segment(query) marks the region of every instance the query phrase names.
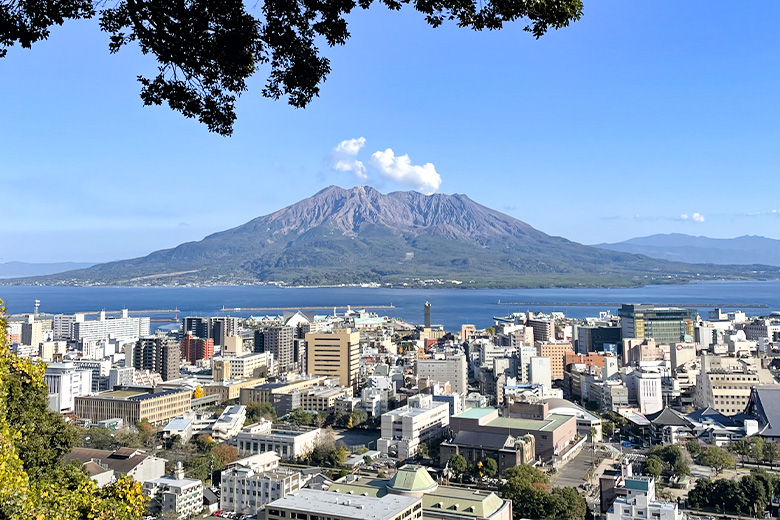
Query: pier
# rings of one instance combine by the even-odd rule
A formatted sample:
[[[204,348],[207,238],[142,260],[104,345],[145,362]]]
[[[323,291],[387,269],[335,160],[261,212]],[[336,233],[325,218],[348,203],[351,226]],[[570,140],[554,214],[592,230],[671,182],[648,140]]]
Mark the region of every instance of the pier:
[[[222,307],[221,312],[236,312],[259,311],[286,311],[309,310],[320,310],[343,309],[351,308],[352,309],[392,309],[396,307],[392,303],[387,305],[344,305],[322,306],[307,306],[285,307],[240,307],[228,308],[224,306]]]
[[[621,306],[627,302],[503,302],[499,300],[495,305],[524,306],[551,306],[555,307],[576,306],[618,307]],[[692,307],[733,308],[768,308],[769,306],[765,304],[744,304],[722,303],[653,303],[651,304],[660,307],[684,307],[688,308]]]

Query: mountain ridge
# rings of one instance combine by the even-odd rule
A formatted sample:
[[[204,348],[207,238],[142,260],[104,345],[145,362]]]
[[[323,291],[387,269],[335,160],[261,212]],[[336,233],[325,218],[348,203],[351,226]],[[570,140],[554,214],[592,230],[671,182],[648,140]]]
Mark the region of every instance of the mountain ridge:
[[[587,246],[541,232],[526,223],[471,200],[467,195],[425,195],[408,190],[383,194],[367,185],[348,189],[330,186],[296,203],[243,224],[173,248],[156,251],[144,257],[108,263],[53,276],[19,280],[15,282],[68,285],[229,284],[276,283],[283,285],[324,285],[375,283],[408,286],[426,285],[429,279],[456,281],[456,285],[480,287],[621,286],[741,277],[777,276],[777,270],[768,273],[760,266],[734,268],[681,264]]]
[[[642,237],[637,237],[617,243],[596,244],[595,247],[616,251],[647,255],[653,258],[694,263],[707,262],[717,264],[733,264],[742,265],[759,264],[780,266],[780,240],[772,239],[756,235],[744,235],[733,238],[715,238],[677,233],[657,234]]]

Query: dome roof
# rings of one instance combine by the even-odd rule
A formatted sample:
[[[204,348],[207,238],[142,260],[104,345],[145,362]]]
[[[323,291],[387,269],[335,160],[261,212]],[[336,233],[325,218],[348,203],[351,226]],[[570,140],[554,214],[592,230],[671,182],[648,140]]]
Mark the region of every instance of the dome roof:
[[[438,485],[433,479],[425,468],[417,465],[407,465],[400,468],[387,484],[388,491],[398,494],[422,494],[434,491],[438,488]]]

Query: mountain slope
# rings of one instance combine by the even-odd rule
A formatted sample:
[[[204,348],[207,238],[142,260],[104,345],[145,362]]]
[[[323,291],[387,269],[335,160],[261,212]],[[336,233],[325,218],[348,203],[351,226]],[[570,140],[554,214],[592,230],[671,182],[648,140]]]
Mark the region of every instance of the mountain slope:
[[[78,284],[134,284],[239,283],[282,282],[286,284],[307,285],[378,282],[419,284],[418,279],[457,279],[471,286],[529,287],[552,286],[607,286],[728,277],[756,277],[755,269],[697,266],[661,261],[642,256],[598,249],[544,234],[525,223],[476,203],[464,195],[424,195],[414,192],[397,192],[384,195],[367,186],[347,190],[332,186],[304,200],[269,215],[259,217],[240,226],[140,258],[99,265],[61,275],[24,280],[17,283]]]
[[[596,247],[617,251],[646,255],[654,258],[694,263],[733,264],[740,264],[744,265],[757,264],[780,266],[780,241],[759,236],[742,236],[730,239],[719,239],[675,233],[673,234],[660,234],[629,239],[623,242],[608,244],[597,244]]]

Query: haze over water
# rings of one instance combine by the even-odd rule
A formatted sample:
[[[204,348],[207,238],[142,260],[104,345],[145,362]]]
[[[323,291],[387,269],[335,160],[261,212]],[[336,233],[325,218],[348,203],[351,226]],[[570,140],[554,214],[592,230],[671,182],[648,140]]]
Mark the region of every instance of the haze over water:
[[[132,310],[180,309],[177,316],[225,314],[221,307],[293,307],[297,308],[326,307],[316,313],[331,314],[332,306],[360,308],[364,306],[393,304],[394,308],[376,309],[377,314],[401,318],[411,323],[422,324],[424,301],[432,303],[432,323],[443,325],[448,330],[458,330],[463,323],[472,323],[481,328],[491,326],[493,316],[504,316],[514,312],[563,312],[568,316],[581,318],[595,316],[601,311],[616,313],[617,306],[567,306],[562,303],[644,303],[690,305],[704,313],[716,305],[728,310],[741,308],[749,315],[764,315],[780,310],[780,281],[752,282],[736,282],[730,281],[679,285],[661,285],[622,289],[504,289],[498,290],[438,289],[330,288],[282,288],[270,286],[150,287],[58,287],[8,286],[0,288],[0,295],[9,314],[32,313],[35,299],[41,300],[41,313],[68,313],[105,310],[113,311],[125,308]],[[277,315],[281,310],[230,312],[233,316]],[[508,302],[537,302],[545,305],[497,305],[497,301]],[[744,306],[764,304],[768,308],[749,308]],[[172,317],[172,314],[157,314],[152,317]]]

